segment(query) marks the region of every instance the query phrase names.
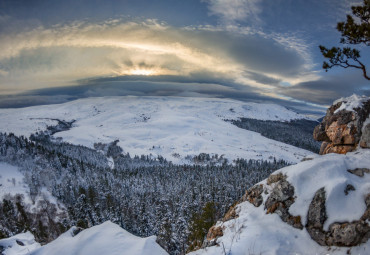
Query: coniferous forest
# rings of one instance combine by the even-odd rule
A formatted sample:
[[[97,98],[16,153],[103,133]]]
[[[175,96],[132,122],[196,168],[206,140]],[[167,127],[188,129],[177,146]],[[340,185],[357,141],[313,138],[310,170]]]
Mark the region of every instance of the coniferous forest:
[[[246,129],[252,131],[257,132],[266,137],[272,139],[301,148],[317,153],[319,153],[321,144],[320,142],[314,140],[312,135],[314,127],[319,123],[316,121],[301,119],[295,120],[291,120],[287,122],[267,120],[262,120],[247,118],[241,118],[237,120],[231,120],[230,122],[240,128]]]
[[[247,188],[265,178],[273,171],[287,165],[287,162],[272,159],[271,162],[240,159],[230,162],[218,155],[201,154],[192,158],[192,164],[175,165],[161,157],[155,157],[151,155],[133,156],[123,153],[116,140],[109,144],[95,144],[95,149],[74,145],[52,138],[48,132],[40,132],[27,138],[10,134],[0,133],[0,160],[19,167],[30,189],[32,204],[26,203],[23,195],[7,196],[0,202],[0,238],[10,236],[29,229],[35,236],[37,241],[44,244],[54,239],[73,225],[85,228],[110,220],[132,233],[139,236],[157,235],[157,242],[171,254],[182,254],[202,238],[210,225],[223,216],[227,209],[242,196]],[[47,199],[39,199],[42,189],[46,189],[65,206],[59,209]]]

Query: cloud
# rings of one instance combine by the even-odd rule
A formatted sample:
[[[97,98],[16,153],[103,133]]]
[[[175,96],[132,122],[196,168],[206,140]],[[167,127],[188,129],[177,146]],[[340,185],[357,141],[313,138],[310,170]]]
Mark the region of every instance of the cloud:
[[[77,21],[72,23],[50,27],[38,26],[32,30],[20,32],[16,31],[2,35],[0,41],[3,49],[0,53],[0,70],[6,70],[0,78],[0,84],[3,94],[12,90],[18,91],[56,86],[63,86],[76,84],[76,80],[100,77],[111,77],[140,74],[155,75],[172,78],[176,76],[187,77],[204,77],[225,81],[229,84],[236,84],[255,87],[262,91],[274,89],[274,85],[268,82],[275,83],[280,80],[292,83],[304,81],[310,70],[309,59],[302,54],[303,50],[298,47],[293,47],[282,40],[283,36],[278,37],[231,26],[211,27],[176,28],[155,20],[135,21],[118,19],[95,23],[84,21]]]
[[[275,78],[271,77],[268,76],[260,73],[250,72],[252,71],[246,71],[246,75],[251,78],[251,79],[263,84],[270,85],[278,85],[280,84],[282,80],[280,79]]]
[[[31,91],[16,95],[12,95],[0,96],[0,108],[5,108],[24,107],[29,106],[62,103],[81,98],[93,97],[116,96],[136,96],[140,97],[151,96],[201,97],[228,98],[243,101],[263,103],[273,103],[282,105],[298,112],[320,116],[323,114],[325,109],[314,105],[307,104],[301,101],[272,97],[267,95],[262,95],[252,87],[244,86],[239,86],[236,84],[229,84],[225,85],[202,77],[200,80],[187,77],[173,77],[175,81],[169,81],[168,77],[123,76],[123,77],[100,78],[81,81],[79,85],[53,88],[48,88]]]
[[[55,104],[67,102],[72,100],[77,99],[77,97],[68,95],[61,95],[57,94],[59,95],[50,95],[46,96],[38,95],[14,95],[10,96],[8,95],[4,96],[0,95],[0,108],[19,108],[40,105]]]
[[[10,73],[8,71],[0,69],[0,76],[6,76]]]
[[[239,21],[243,21],[247,19],[250,21],[256,22],[259,21],[258,15],[261,11],[260,4],[261,0],[203,0],[208,3],[209,10],[211,15],[215,15],[220,17],[225,23],[233,23]]]
[[[363,78],[357,70],[345,70],[348,71],[344,74],[327,74],[325,78],[313,81],[308,81],[297,84],[293,86],[287,87],[281,87],[275,92],[297,99],[319,104],[326,105],[331,105],[333,101],[341,97],[345,97],[349,96],[354,93],[362,95],[370,96],[370,90],[368,87],[367,81]]]

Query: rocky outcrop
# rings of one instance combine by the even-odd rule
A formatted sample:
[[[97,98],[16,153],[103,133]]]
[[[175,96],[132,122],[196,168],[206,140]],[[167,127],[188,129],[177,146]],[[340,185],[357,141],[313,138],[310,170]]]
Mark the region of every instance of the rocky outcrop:
[[[207,240],[209,241],[213,239],[217,238],[221,236],[223,236],[223,231],[222,227],[218,226],[215,226],[211,227],[207,235]]]
[[[282,221],[297,229],[306,229],[309,234],[314,241],[323,246],[328,246],[351,247],[367,242],[370,238],[370,193],[365,196],[366,209],[362,216],[357,220],[349,222],[334,222],[330,224],[327,230],[324,229],[324,225],[328,219],[326,205],[327,199],[325,186],[316,191],[311,201],[307,201],[309,208],[306,215],[293,215],[289,212],[289,208],[294,204],[297,198],[295,194],[295,188],[288,180],[287,175],[280,172],[269,176],[265,183],[256,184],[256,185],[247,190],[245,194],[240,201],[232,206],[223,219],[210,229],[204,242],[202,248],[213,246],[218,244],[218,238],[223,237],[225,227],[223,224],[227,222],[238,218],[240,211],[239,204],[245,202],[251,203],[254,207],[261,207],[264,214],[276,214],[280,217]],[[365,175],[370,174],[370,169],[366,168],[354,168],[346,171],[361,178],[366,178]],[[343,190],[344,196],[349,196],[351,192],[356,192],[356,187],[349,182]],[[305,222],[302,222],[302,216],[306,216]]]
[[[325,222],[327,218],[325,203],[326,200],[325,195],[325,189],[321,188],[316,193],[310,204],[308,212],[306,228],[312,239],[321,245],[326,246],[345,246],[349,247],[358,245],[367,241],[370,237],[370,225],[367,223],[370,219],[370,194],[367,195],[365,201],[367,209],[361,218],[357,221],[340,223],[334,223],[329,226],[329,230],[325,231],[323,228]]]
[[[247,201],[257,207],[261,206],[264,202],[262,194],[269,195],[264,203],[265,207],[266,214],[270,214],[274,213],[278,214],[283,221],[296,228],[303,229],[300,216],[294,216],[289,213],[289,208],[294,202],[294,187],[286,180],[286,176],[280,173],[276,174],[273,174],[269,176],[266,182],[266,185],[262,184],[258,184],[254,186],[247,190],[245,194],[239,202],[233,205],[225,215],[222,222],[225,222],[239,217],[237,212],[239,203]],[[214,228],[210,228],[207,238],[213,236]]]
[[[245,198],[246,201],[248,201],[256,207],[258,207],[262,204],[263,200],[262,194],[263,192],[263,186],[261,183],[260,185],[256,185],[251,188],[250,189],[246,191]]]
[[[266,183],[274,186],[271,193],[268,197],[265,203],[266,214],[274,213],[278,214],[283,221],[296,228],[303,229],[303,225],[302,225],[300,216],[294,216],[289,213],[289,207],[293,204],[295,199],[294,196],[294,187],[287,181],[285,176],[280,173],[276,175],[270,175]]]
[[[363,148],[370,148],[370,123],[366,123],[368,124],[364,125],[362,132],[362,134],[360,142],[360,146]]]
[[[213,251],[230,240],[234,241],[235,236],[240,239],[240,233],[244,233],[243,244],[247,250],[253,244],[248,241],[255,237],[253,231],[248,232],[250,228],[259,230],[259,226],[265,227],[265,221],[272,220],[266,215],[277,214],[282,221],[276,224],[277,233],[281,228],[289,228],[286,232],[295,231],[295,238],[290,237],[288,247],[284,242],[278,243],[285,238],[276,237],[275,241],[282,247],[290,248],[303,229],[307,230],[312,240],[321,245],[326,253],[328,246],[337,246],[331,251],[350,252],[359,247],[370,247],[370,193],[368,193],[368,180],[370,160],[370,150],[358,150],[345,156],[332,154],[320,157],[308,158],[303,162],[272,174],[264,181],[248,189],[240,201],[232,206],[223,219],[211,228],[204,242],[203,248],[212,246]],[[370,148],[370,98],[353,96],[334,103],[328,110],[324,120],[314,129],[314,138],[322,143],[320,154],[336,153],[343,154],[356,150],[358,145],[364,148]],[[274,238],[272,227],[262,240]],[[290,236],[282,231],[278,235]],[[364,198],[365,206],[360,203]],[[359,203],[347,203],[351,200]],[[263,231],[259,231],[260,235],[264,235]],[[295,248],[299,250],[299,242]],[[226,253],[223,245],[223,252]]]
[[[323,229],[324,224],[327,219],[327,216],[325,206],[326,197],[324,188],[320,188],[315,194],[315,195],[310,204],[308,213],[307,217],[307,221],[306,228],[312,239],[314,240],[321,245],[326,245],[325,239],[326,239],[325,235],[325,231]]]
[[[344,154],[351,151],[354,151],[359,144],[364,148],[370,148],[370,123],[364,123],[369,118],[370,110],[370,98],[353,96],[351,97],[342,99],[334,103],[327,111],[326,115],[323,120],[314,130],[313,136],[315,140],[323,142],[319,154],[336,153]]]

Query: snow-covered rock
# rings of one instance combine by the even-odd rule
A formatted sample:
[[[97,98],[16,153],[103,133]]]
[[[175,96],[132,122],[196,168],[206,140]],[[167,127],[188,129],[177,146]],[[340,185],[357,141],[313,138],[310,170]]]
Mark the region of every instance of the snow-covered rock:
[[[354,94],[352,96],[346,97],[341,98],[334,101],[333,104],[334,105],[341,103],[339,108],[335,110],[335,114],[336,113],[343,110],[350,111],[356,111],[357,108],[361,108],[370,98],[366,96],[361,96]]]
[[[320,154],[335,153],[340,153],[344,154],[350,151],[354,151],[359,143],[362,148],[370,148],[370,97],[353,95],[353,96],[337,100],[327,111],[326,115],[321,123],[314,129],[314,139],[323,142],[320,150]]]
[[[5,121],[0,121],[0,131],[28,137],[32,133],[46,129],[48,125],[56,125],[61,121],[73,123],[71,128],[57,133],[53,136],[62,137],[64,141],[87,146],[93,148],[95,143],[110,143],[119,139],[118,145],[125,151],[133,155],[147,155],[152,154],[155,158],[158,154],[175,163],[190,163],[184,159],[188,155],[194,156],[203,153],[223,155],[230,161],[237,158],[259,159],[268,160],[273,158],[282,159],[294,163],[298,162],[304,157],[313,154],[305,150],[266,138],[257,133],[239,128],[225,120],[235,120],[239,118],[251,118],[263,120],[272,120],[287,121],[295,119],[302,119],[307,118],[278,105],[250,103],[226,99],[167,97],[135,97],[127,96],[121,97],[88,98],[61,104],[14,109],[0,109],[0,119]]]
[[[240,203],[230,209],[223,220],[218,222],[210,231],[204,245],[209,246],[190,254],[210,254],[234,254],[328,254],[370,254],[370,248],[370,150],[362,149],[345,154],[329,154],[312,158],[292,166],[281,169],[275,172],[267,179],[257,184],[246,192]]]

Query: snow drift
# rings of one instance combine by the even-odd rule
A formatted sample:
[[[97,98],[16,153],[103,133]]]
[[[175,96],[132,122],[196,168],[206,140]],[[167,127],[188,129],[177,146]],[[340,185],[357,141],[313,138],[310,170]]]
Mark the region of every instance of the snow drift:
[[[145,255],[149,254],[154,255],[167,255],[166,251],[161,248],[156,242],[156,236],[144,238],[137,237],[131,234],[110,221],[104,223],[79,232],[77,227],[73,227],[65,233],[52,242],[42,247],[35,242],[31,233],[20,234],[4,240],[0,240],[0,246],[5,247],[4,255],[18,254],[43,255],[98,255]]]

